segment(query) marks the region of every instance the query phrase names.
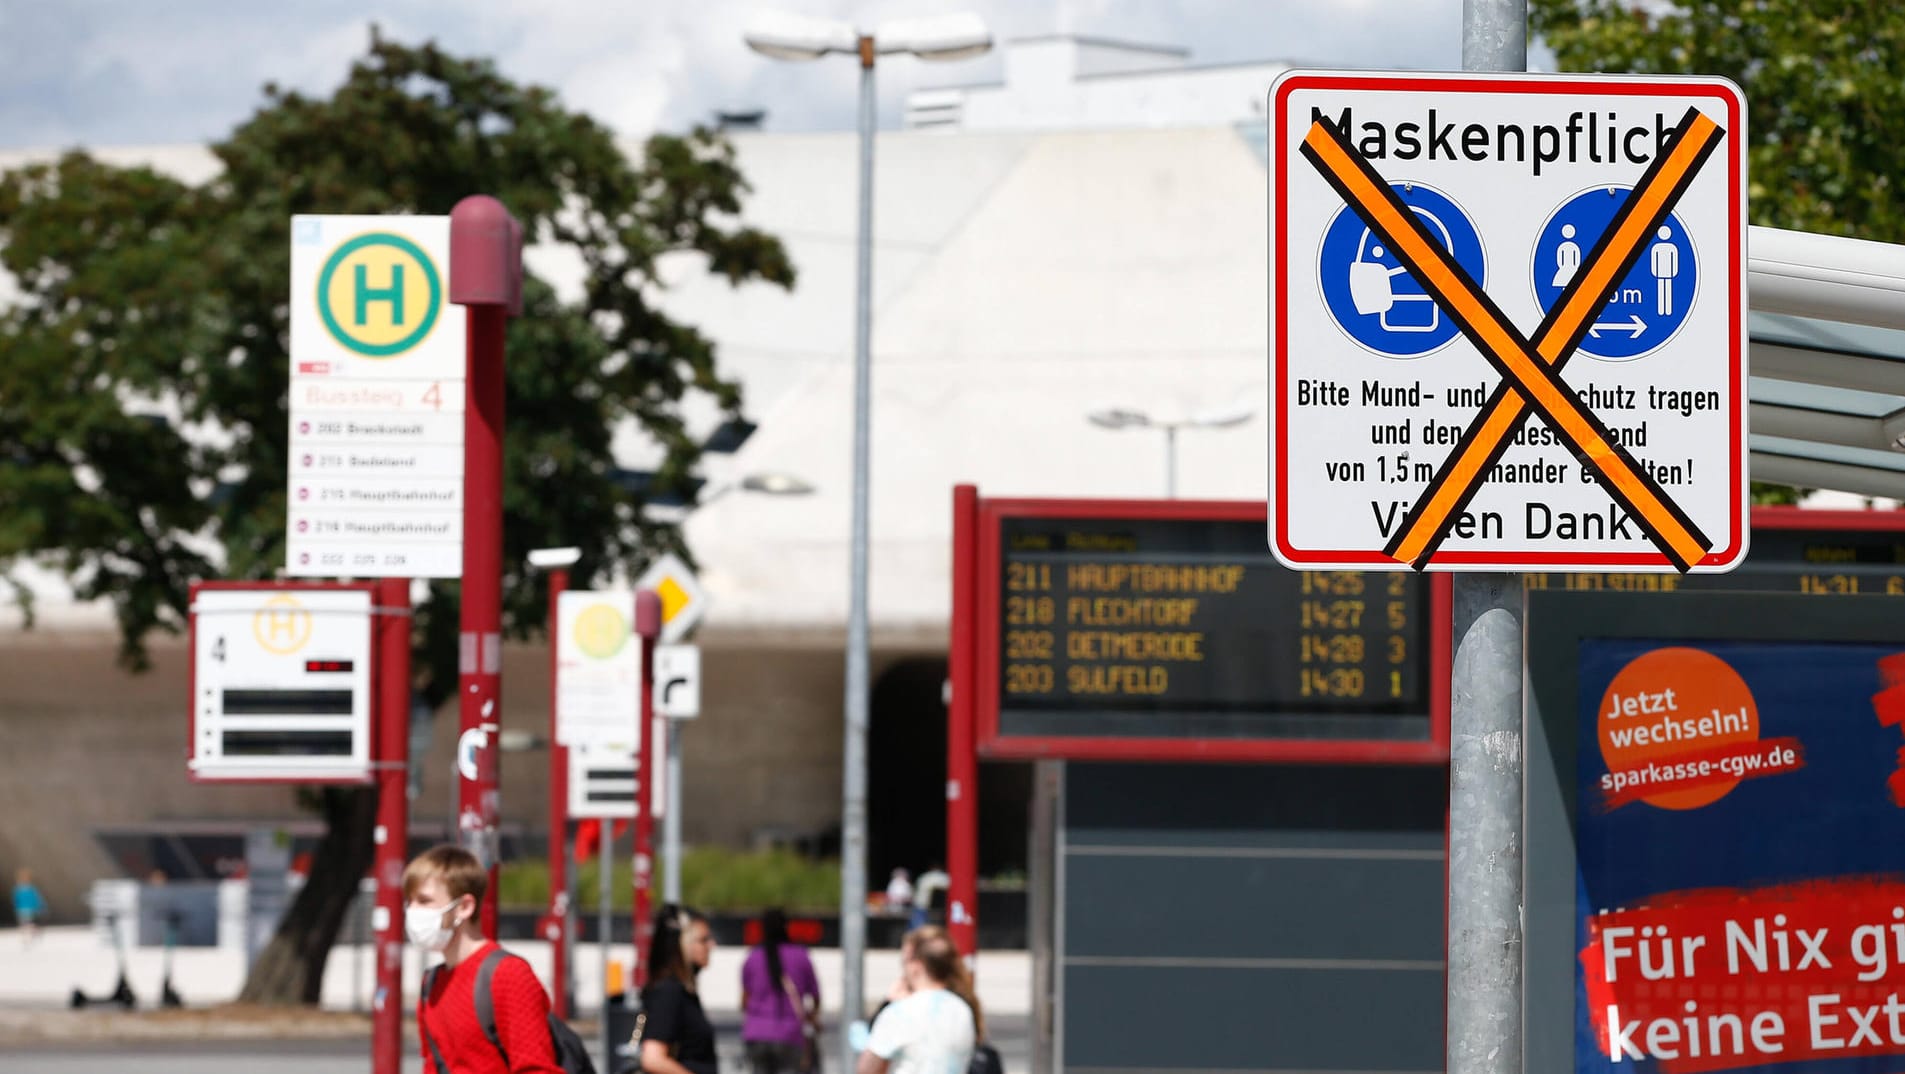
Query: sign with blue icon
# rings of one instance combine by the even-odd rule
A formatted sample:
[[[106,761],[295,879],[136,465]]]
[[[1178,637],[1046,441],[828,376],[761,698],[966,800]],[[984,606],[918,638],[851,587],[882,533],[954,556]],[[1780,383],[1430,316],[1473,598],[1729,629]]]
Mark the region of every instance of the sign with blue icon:
[[[1461,333],[1460,324],[1444,315],[1423,286],[1371,230],[1361,216],[1346,205],[1336,215],[1325,233],[1318,257],[1318,285],[1335,324],[1361,347],[1381,356],[1402,359],[1417,358],[1440,349]],[[1470,217],[1443,193],[1421,184],[1393,183],[1391,187],[1431,237],[1478,281],[1486,280],[1486,262],[1481,240]]]
[[[1279,561],[1294,569],[1521,571],[1728,572],[1745,557],[1748,537],[1746,336],[1746,104],[1737,86],[1718,78],[1296,71],[1279,77],[1268,97],[1269,544]]]
[[[1687,319],[1698,293],[1698,261],[1685,221],[1671,213],[1645,238],[1629,270],[1612,289],[1601,314],[1595,318],[1578,348],[1581,353],[1611,361],[1623,361],[1651,354],[1673,338]],[[1544,224],[1536,240],[1531,279],[1538,302],[1546,315],[1583,265],[1583,251],[1592,251],[1633,190],[1626,186],[1606,186],[1585,191],[1565,201]]]

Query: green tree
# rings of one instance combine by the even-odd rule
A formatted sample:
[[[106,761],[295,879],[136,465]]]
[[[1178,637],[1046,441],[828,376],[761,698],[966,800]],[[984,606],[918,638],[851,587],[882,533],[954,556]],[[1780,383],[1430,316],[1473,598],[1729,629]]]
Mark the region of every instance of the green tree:
[[[582,298],[567,302],[536,277],[526,279],[524,315],[509,326],[505,462],[505,618],[514,634],[539,628],[545,592],[519,569],[528,548],[564,543],[582,547],[575,584],[681,547],[677,531],[644,518],[642,496],[619,483],[609,444],[616,424],[631,418],[667,450],[652,489],[686,494],[699,448],[682,421],[682,400],[702,392],[738,415],[739,387],[719,375],[711,341],[652,306],[664,256],[686,252],[734,284],[757,279],[791,288],[795,273],[779,241],[735,221],[746,186],[728,143],[709,131],[650,137],[631,160],[602,125],[563,108],[551,90],[512,83],[488,62],[382,40],[373,28],[370,47],[335,93],[321,100],[267,85],[261,108],[212,149],[223,169],[197,186],[142,168],[115,168],[81,152],[0,176],[0,261],[19,289],[0,320],[0,577],[27,561],[60,570],[83,598],[111,601],[126,664],[143,668],[151,632],[177,633],[186,621],[188,584],[203,577],[270,578],[282,563],[285,508],[289,218],[294,213],[443,214],[468,193],[496,195],[524,225],[528,241],[564,248],[584,272]],[[325,789],[309,795],[328,823],[310,878],[243,989],[246,1001],[316,1003],[326,957],[372,852],[373,790]],[[457,585],[438,583],[417,611],[418,691],[434,709],[456,689]]]
[[[1748,215],[1753,224],[1896,243],[1905,240],[1905,206],[1894,189],[1905,172],[1905,7],[1832,0],[1683,0],[1670,7],[1624,0],[1530,0],[1530,29],[1554,52],[1559,68],[1570,71],[1721,75],[1741,85],[1748,102]],[[1795,502],[1800,490],[1754,482],[1754,502]]]
[[[1670,7],[1609,0],[1530,0],[1530,25],[1565,70],[1725,76],[1742,86],[1748,102],[1749,217],[1754,224],[1893,242],[1905,241],[1905,207],[1894,188],[1905,173],[1905,8],[1840,0],[1685,0]]]

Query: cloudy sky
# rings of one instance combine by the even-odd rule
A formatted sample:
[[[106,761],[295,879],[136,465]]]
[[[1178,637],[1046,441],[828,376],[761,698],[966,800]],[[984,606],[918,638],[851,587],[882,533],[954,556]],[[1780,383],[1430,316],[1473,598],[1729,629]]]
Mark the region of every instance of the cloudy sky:
[[[227,132],[255,108],[266,80],[320,94],[335,86],[367,42],[372,21],[394,40],[434,40],[460,54],[493,56],[509,77],[554,86],[568,103],[629,134],[684,127],[722,108],[769,108],[768,126],[785,131],[849,127],[857,73],[844,57],[812,65],[777,63],[749,53],[740,38],[751,16],[766,7],[837,17],[870,28],[890,19],[951,10],[978,11],[1001,38],[1066,31],[1187,47],[1195,64],[1290,58],[1322,65],[1458,68],[1460,64],[1460,0],[769,0],[377,0],[297,0],[283,4],[233,0],[0,0],[0,148],[166,143],[209,140]],[[998,60],[933,65],[902,58],[881,66],[882,118],[892,126],[907,88],[997,79]]]

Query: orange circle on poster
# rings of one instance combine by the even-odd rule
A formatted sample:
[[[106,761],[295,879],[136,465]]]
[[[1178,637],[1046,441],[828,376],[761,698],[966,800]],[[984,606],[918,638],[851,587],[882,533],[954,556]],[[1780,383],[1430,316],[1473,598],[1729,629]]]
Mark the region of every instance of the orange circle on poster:
[[[1650,651],[1627,664],[1613,679],[1601,701],[1598,716],[1598,740],[1609,771],[1674,779],[1677,767],[1732,743],[1758,741],[1760,734],[1756,704],[1746,683],[1730,665],[1707,651],[1685,647],[1671,647]],[[1741,781],[1733,778],[1703,782],[1700,786],[1640,795],[1640,800],[1661,808],[1681,810],[1700,808],[1726,795]]]

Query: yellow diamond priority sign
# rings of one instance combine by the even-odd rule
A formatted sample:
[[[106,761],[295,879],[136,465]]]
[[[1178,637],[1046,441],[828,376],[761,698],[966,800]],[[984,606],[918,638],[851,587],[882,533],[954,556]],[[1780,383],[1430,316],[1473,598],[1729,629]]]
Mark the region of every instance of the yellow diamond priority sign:
[[[668,552],[651,565],[638,580],[636,588],[653,590],[661,598],[663,621],[660,637],[662,643],[674,643],[683,639],[704,616],[710,601],[695,575],[679,557]]]

